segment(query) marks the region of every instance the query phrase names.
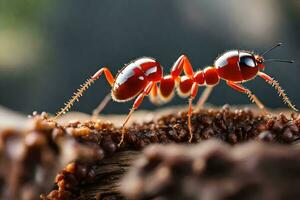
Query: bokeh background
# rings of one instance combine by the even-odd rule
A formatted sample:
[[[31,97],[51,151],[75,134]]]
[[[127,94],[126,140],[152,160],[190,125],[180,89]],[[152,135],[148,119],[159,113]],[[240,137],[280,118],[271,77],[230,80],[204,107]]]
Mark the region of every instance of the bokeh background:
[[[127,62],[141,56],[150,56],[158,59],[164,67],[164,73],[167,74],[174,61],[183,53],[188,55],[195,69],[211,65],[218,54],[230,49],[247,49],[261,52],[278,42],[284,42],[284,47],[275,50],[266,57],[271,58],[279,58],[294,59],[296,64],[274,63],[268,63],[266,69],[267,73],[277,78],[292,100],[296,105],[300,106],[299,80],[300,72],[300,0],[294,0],[250,0],[246,1],[238,0],[141,0],[137,1],[123,0],[91,0],[87,1],[77,0],[0,0],[0,105],[28,114],[35,110],[55,113],[72,94],[85,80],[102,66],[108,66],[114,74]],[[90,113],[111,89],[103,78],[95,83],[72,109]],[[250,100],[244,95],[236,92],[229,88],[222,82],[214,91],[208,101],[214,105],[232,104],[248,104]],[[245,84],[268,106],[275,108],[284,106],[274,90],[261,80],[258,78]],[[126,103],[110,103],[103,113],[127,113],[132,102]],[[169,104],[185,104],[188,100],[177,97]],[[152,109],[156,108],[146,99],[141,107],[145,109]]]

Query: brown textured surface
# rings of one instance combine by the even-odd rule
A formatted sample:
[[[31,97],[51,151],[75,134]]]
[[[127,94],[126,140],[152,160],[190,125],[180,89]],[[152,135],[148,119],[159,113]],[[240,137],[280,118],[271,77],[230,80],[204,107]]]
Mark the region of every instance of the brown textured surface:
[[[129,157],[123,167],[122,154],[133,150],[138,151],[150,143],[186,143],[188,139],[188,132],[186,122],[186,112],[176,114],[172,114],[160,117],[157,120],[141,124],[133,124],[128,128],[124,144],[120,147],[116,146],[120,139],[120,129],[111,124],[100,121],[70,122],[63,126],[54,122],[45,114],[32,116],[31,127],[23,131],[11,130],[4,130],[0,132],[1,168],[0,180],[1,184],[1,197],[15,199],[35,199],[42,193],[42,199],[72,199],[80,197],[88,197],[92,200],[95,195],[102,198],[119,197],[118,183],[112,192],[107,192],[107,185],[117,183],[118,176],[113,179],[113,173],[121,175],[134,157]],[[234,144],[250,140],[260,140],[271,142],[289,144],[297,142],[299,137],[300,117],[295,114],[288,118],[284,115],[264,116],[254,114],[249,110],[230,110],[227,106],[222,109],[212,109],[193,114],[192,119],[194,134],[193,144],[211,138],[218,138],[230,144]],[[101,169],[105,163],[116,166],[115,170],[110,173],[111,180],[103,175]]]
[[[123,179],[121,188],[125,195],[130,199],[185,199],[189,200],[196,199],[209,199],[213,200],[228,199],[300,199],[300,191],[298,187],[300,183],[300,149],[296,150],[290,146],[270,145],[264,145],[252,142],[232,147],[218,141],[210,140],[194,146],[172,145],[153,145],[147,148]]]

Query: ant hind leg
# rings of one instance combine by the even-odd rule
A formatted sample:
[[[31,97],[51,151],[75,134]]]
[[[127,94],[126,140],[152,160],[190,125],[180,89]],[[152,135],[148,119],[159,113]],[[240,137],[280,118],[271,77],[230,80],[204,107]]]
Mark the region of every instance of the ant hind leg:
[[[188,116],[188,127],[190,136],[189,141],[189,143],[191,143],[193,138],[192,125],[191,121],[191,117],[193,110],[192,105],[193,107],[192,102],[193,100],[196,96],[198,91],[198,87],[199,87],[197,83],[194,82],[191,89],[191,94],[189,99]]]

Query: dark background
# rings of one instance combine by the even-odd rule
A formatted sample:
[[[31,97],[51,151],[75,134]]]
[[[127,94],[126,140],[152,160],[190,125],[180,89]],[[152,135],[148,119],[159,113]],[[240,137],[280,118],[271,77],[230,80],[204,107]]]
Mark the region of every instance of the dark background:
[[[294,59],[296,64],[274,63],[268,63],[265,72],[277,78],[295,105],[300,106],[299,82],[300,68],[300,1],[296,0],[284,1],[268,0],[264,1],[258,0],[245,1],[237,0],[203,0],[141,0],[137,1],[119,0],[91,0],[87,1],[77,0],[50,0],[46,1],[34,0],[0,0],[0,105],[28,114],[35,110],[55,113],[72,94],[75,89],[102,66],[108,66],[114,74],[126,63],[133,59],[143,56],[150,56],[158,59],[164,67],[164,73],[167,74],[174,61],[183,53],[188,55],[195,69],[211,65],[218,54],[229,49],[245,49],[261,52],[278,42],[284,42],[285,46],[275,50],[266,57],[270,58],[279,58]],[[96,82],[72,109],[90,113],[111,89],[103,78]],[[230,89],[222,82],[214,91],[209,101],[215,105],[232,104],[248,104],[250,100],[246,96]],[[264,81],[258,78],[245,84],[269,107],[285,107],[273,88],[269,87]],[[110,103],[103,113],[122,113],[127,112],[132,102],[126,103]],[[176,96],[170,104],[184,104],[188,101]],[[146,98],[141,108],[151,109],[155,108]]]

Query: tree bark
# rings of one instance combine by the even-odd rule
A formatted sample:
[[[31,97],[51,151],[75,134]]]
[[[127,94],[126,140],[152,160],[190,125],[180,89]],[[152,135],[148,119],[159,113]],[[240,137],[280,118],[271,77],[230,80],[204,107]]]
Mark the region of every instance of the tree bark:
[[[77,199],[84,199],[91,200],[96,198],[101,199],[125,199],[120,193],[120,181],[125,173],[127,172],[133,161],[137,159],[137,158],[141,151],[121,151],[123,152],[118,152],[108,158],[104,159],[96,165],[94,165],[94,169],[96,178],[94,180],[92,184],[87,184],[82,186],[80,190],[80,195]]]

